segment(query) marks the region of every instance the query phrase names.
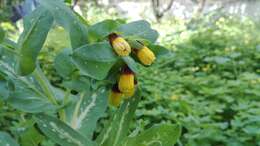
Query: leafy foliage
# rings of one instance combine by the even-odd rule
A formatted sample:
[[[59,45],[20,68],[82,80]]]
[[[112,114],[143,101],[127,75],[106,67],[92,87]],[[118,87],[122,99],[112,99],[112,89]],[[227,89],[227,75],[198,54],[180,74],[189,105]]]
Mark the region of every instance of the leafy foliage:
[[[0,132],[0,138],[1,142],[0,140],[1,145],[9,145],[18,146],[17,142],[7,133],[3,132]]]
[[[190,146],[211,145],[234,145],[238,146],[246,145],[250,146],[259,145],[259,135],[256,131],[260,129],[258,120],[259,110],[256,105],[259,104],[260,83],[259,80],[259,47],[260,39],[258,34],[259,30],[256,23],[248,19],[242,21],[236,18],[232,18],[223,16],[213,15],[203,19],[195,23],[188,24],[186,29],[181,28],[181,32],[169,35],[162,41],[173,46],[172,56],[161,60],[151,68],[140,71],[142,77],[139,78],[143,88],[145,100],[140,103],[137,112],[139,127],[145,129],[151,126],[150,123],[155,123],[163,121],[169,123],[179,123],[184,126],[183,132],[180,141],[181,144]],[[154,77],[148,80],[150,76]],[[165,40],[173,40],[168,42]]]
[[[30,52],[33,57],[38,56],[39,66],[42,71],[37,70],[26,76],[22,77],[15,72],[15,63],[19,55],[19,48],[16,43],[8,40],[10,34],[0,32],[0,80],[0,127],[3,132],[0,136],[5,144],[9,144],[27,146],[33,145],[52,146],[56,143],[62,145],[69,145],[73,142],[89,145],[135,146],[148,145],[174,145],[201,146],[219,145],[242,146],[253,146],[260,145],[259,105],[260,89],[259,71],[260,53],[259,45],[260,41],[258,23],[246,18],[242,20],[216,13],[188,23],[182,22],[166,22],[154,27],[158,27],[162,36],[158,39],[164,46],[155,43],[158,36],[157,32],[151,28],[150,24],[144,20],[128,23],[121,20],[105,20],[91,25],[92,19],[86,22],[60,2],[49,1],[41,1],[42,9],[46,9],[54,20],[53,24],[48,34],[45,42],[40,53],[37,46],[36,51]],[[139,92],[134,97],[124,102],[119,109],[107,108],[107,91],[115,81],[119,72],[118,67],[125,63],[138,75]],[[115,55],[106,37],[110,32],[116,32],[124,36],[127,40],[136,39],[146,45],[156,54],[157,60],[151,67],[142,67],[133,55],[121,58]],[[56,130],[52,131],[51,125],[56,125]],[[25,25],[30,26],[30,21],[25,21]],[[84,65],[85,60],[92,65]],[[162,46],[171,48],[170,52]],[[33,60],[36,68],[37,60]]]
[[[169,125],[163,124],[165,125],[158,125],[153,127],[134,137],[131,137],[126,140],[123,145],[126,146],[132,146],[137,145],[141,146],[152,145],[158,145],[171,146],[176,143],[181,133],[180,127],[178,125],[172,126],[174,125]],[[172,133],[175,133],[175,135],[172,135]]]
[[[3,112],[9,111],[14,115],[3,115],[2,121],[8,120],[8,116],[12,117],[13,122],[9,122],[5,130],[13,136],[11,136],[4,132],[0,133],[0,139],[2,144],[9,145],[34,146],[38,145],[47,146],[61,145],[68,146],[84,146],[109,145],[118,146],[122,145],[124,141],[131,142],[127,137],[129,134],[129,127],[135,114],[136,109],[141,97],[141,92],[138,90],[134,96],[125,100],[123,104],[114,113],[110,120],[98,136],[94,136],[98,120],[104,116],[108,108],[107,99],[111,87],[117,80],[118,75],[122,74],[122,69],[128,65],[136,74],[141,66],[138,62],[134,53],[126,57],[121,57],[113,51],[109,34],[115,34],[127,43],[127,41],[146,41],[145,45],[155,46],[155,42],[158,36],[157,31],[153,30],[148,22],[142,20],[129,23],[125,23],[114,20],[106,20],[91,26],[80,16],[67,7],[62,1],[40,0],[39,5],[33,12],[24,19],[24,28],[23,32],[19,37],[18,43],[10,41],[1,30],[0,65],[0,102],[3,106]],[[53,32],[58,34],[64,35],[62,39],[65,41],[53,54],[44,54],[49,57],[54,54],[52,65],[55,69],[55,75],[60,79],[60,83],[53,84],[44,74],[50,70],[44,70],[44,65],[38,62],[46,59],[43,54],[39,55],[43,47],[50,46],[49,42]],[[160,134],[165,132],[175,135],[175,141],[169,142],[171,137],[163,136],[159,139],[168,145],[176,143],[179,136],[180,126],[176,131],[160,128]],[[165,48],[159,47],[158,50],[153,48],[155,55],[165,52]],[[134,84],[134,80],[132,80],[133,89],[137,88]],[[142,140],[153,141],[155,138]],[[165,126],[175,127],[174,125],[160,125]],[[155,130],[152,135],[157,135]],[[139,138],[137,143],[142,142]],[[18,140],[19,145],[14,139]],[[43,53],[47,50],[43,49]]]

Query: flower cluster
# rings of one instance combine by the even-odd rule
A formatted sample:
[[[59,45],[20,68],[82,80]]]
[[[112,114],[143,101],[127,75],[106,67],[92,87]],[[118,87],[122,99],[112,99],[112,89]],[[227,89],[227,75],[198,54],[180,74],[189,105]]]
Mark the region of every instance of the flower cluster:
[[[111,33],[108,37],[111,45],[114,50],[118,56],[127,56],[131,54],[131,52],[134,54],[143,65],[151,65],[154,61],[156,58],[153,52],[146,46],[141,43],[136,41],[135,43],[138,43],[138,45],[135,45],[129,42],[119,35],[115,33]],[[135,90],[137,83],[134,72],[126,65],[125,66],[121,68],[121,70],[119,78],[117,83],[113,86],[109,96],[109,103],[114,106],[119,106],[123,97],[126,98],[132,97],[135,93]]]

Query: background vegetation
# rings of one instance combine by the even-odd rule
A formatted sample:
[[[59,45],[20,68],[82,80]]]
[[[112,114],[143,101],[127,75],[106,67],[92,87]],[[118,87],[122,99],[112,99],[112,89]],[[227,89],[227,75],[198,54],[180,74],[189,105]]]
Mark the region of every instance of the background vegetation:
[[[159,18],[156,9],[162,10],[158,6],[151,8],[154,14],[152,19],[148,18],[161,35],[159,41],[171,51],[169,56],[157,60],[155,64],[150,68],[141,71],[141,75],[138,79],[144,93],[141,102],[138,107],[135,120],[130,132],[137,133],[146,129],[157,123],[179,123],[182,127],[182,135],[176,146],[253,146],[260,145],[260,43],[260,34],[259,22],[257,18],[232,14],[220,10],[203,13],[205,1],[197,1],[198,7],[190,18],[180,18],[168,14],[171,9],[162,11]],[[45,73],[55,86],[59,87],[62,79],[54,68],[53,64],[54,58],[60,50],[70,45],[68,39],[66,32],[61,28],[56,27],[49,33],[50,39],[45,42],[45,46],[39,57]],[[103,1],[98,1],[90,2],[80,1],[71,5],[76,9],[79,5],[82,14],[86,19],[87,22],[92,24],[104,19],[121,19],[128,22],[128,18],[124,18],[121,11],[110,5],[103,4]],[[15,122],[16,116],[21,116],[1,102],[0,109],[0,129],[10,131],[15,136],[24,125]],[[2,29],[6,30],[9,36],[15,40],[21,29],[19,24],[22,22],[11,23],[9,18],[12,16],[10,9],[17,4],[9,3],[4,7],[2,6],[0,10],[1,14],[0,20]],[[105,117],[99,121],[99,128],[95,131],[98,134],[112,112],[110,108],[107,112]]]

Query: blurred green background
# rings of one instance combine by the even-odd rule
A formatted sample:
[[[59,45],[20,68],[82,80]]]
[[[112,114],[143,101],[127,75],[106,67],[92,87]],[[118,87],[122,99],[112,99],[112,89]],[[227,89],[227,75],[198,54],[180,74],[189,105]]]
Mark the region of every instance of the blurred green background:
[[[168,57],[157,59],[155,64],[151,68],[142,69],[138,79],[143,91],[143,99],[139,105],[134,123],[131,127],[134,133],[142,131],[157,123],[179,123],[183,126],[181,138],[176,145],[181,146],[260,146],[260,26],[259,12],[260,1],[256,0],[154,0],[130,0],[126,1],[116,0],[66,0],[69,6],[85,18],[88,24],[92,24],[107,19],[122,19],[122,21],[129,21],[145,19],[152,23],[152,27],[158,30],[160,34],[159,43],[167,47],[171,52]],[[51,31],[39,58],[46,74],[53,84],[57,86],[61,83],[62,77],[58,76],[53,66],[53,61],[57,53],[65,47],[70,46],[66,32],[61,28],[54,27]],[[15,41],[22,30],[19,18],[30,12],[32,5],[27,6],[27,11],[19,11],[20,7],[27,3],[22,0],[0,0],[0,27],[7,31],[7,35]],[[1,113],[0,118],[1,123],[7,123],[6,115]],[[99,127],[96,132],[100,131],[107,118],[105,118],[99,122]],[[108,111],[106,117],[110,117],[111,111]],[[7,124],[15,128],[13,124]]]

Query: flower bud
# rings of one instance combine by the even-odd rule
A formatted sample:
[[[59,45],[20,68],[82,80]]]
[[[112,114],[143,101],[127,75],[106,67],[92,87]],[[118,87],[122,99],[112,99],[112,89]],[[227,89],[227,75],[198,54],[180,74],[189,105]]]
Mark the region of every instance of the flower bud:
[[[133,91],[134,87],[134,74],[127,66],[123,68],[122,71],[122,72],[119,78],[118,86],[119,90],[123,93],[129,93]]]
[[[141,48],[136,50],[137,52],[137,56],[141,63],[145,65],[151,65],[153,63],[156,58],[154,54],[148,47],[144,46]]]
[[[122,98],[123,95],[119,90],[117,85],[114,85],[112,88],[112,89],[109,96],[109,101],[110,105],[117,107],[120,105]]]
[[[113,33],[109,35],[109,39],[110,43],[115,51],[119,56],[128,56],[131,52],[131,48],[127,41],[123,38],[119,36],[115,33]]]

